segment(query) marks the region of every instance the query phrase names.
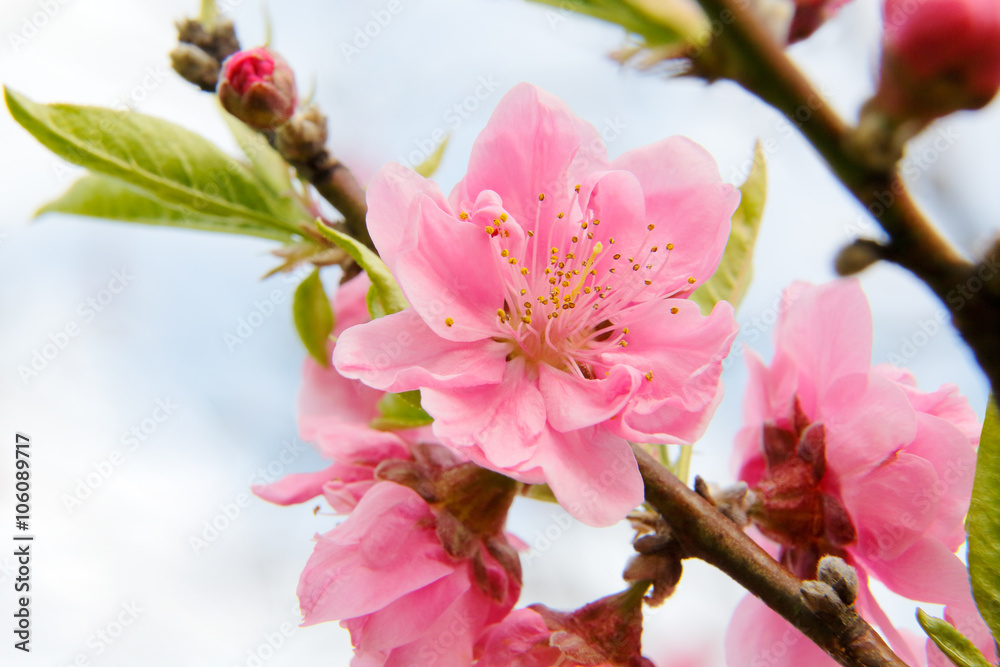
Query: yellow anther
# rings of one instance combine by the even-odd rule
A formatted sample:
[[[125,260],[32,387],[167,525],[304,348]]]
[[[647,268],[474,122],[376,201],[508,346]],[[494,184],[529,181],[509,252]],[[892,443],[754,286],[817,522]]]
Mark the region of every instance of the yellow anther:
[[[565,280],[561,283],[563,287],[568,287],[570,286],[570,282],[567,280]]]
[[[648,279],[644,280],[645,285],[647,285],[647,286],[652,284],[652,281]]]
[[[485,232],[490,235],[494,235],[495,231],[494,227],[490,226],[486,226],[485,228]]]
[[[617,253],[613,255],[613,259],[616,260],[620,259],[621,258],[621,254],[619,253]]]
[[[575,192],[579,193],[582,185],[578,184],[574,187]]]
[[[646,379],[651,382],[653,379],[653,372],[651,371],[647,373],[646,372],[645,377]]]
[[[512,265],[516,265],[518,261],[516,257],[512,257],[509,259],[509,263]]]
[[[506,222],[508,218],[507,214],[504,212],[499,216],[501,221]]]
[[[549,283],[553,285],[555,285],[557,281],[557,278],[555,277],[550,277],[549,279]]]
[[[454,322],[454,318],[449,317],[445,319],[445,325],[449,327],[453,326]]]
[[[677,314],[679,311],[680,310],[676,307],[672,307],[669,311],[673,314]]]
[[[591,287],[587,286],[586,285],[583,289],[583,292],[586,294],[590,294],[592,291]]]
[[[694,277],[690,277],[686,280],[688,280],[689,284],[693,284],[696,282],[696,278]]]
[[[521,296],[522,295],[526,294],[527,290],[522,288],[520,291]],[[523,269],[522,270],[523,272]]]
[[[580,239],[576,236],[573,236],[571,240],[573,243],[577,243],[579,240]]]
[[[669,243],[665,245],[667,250],[671,250],[674,248],[674,244],[673,243]]]
[[[505,317],[505,313],[503,309],[498,309],[496,312],[498,317],[502,319],[506,318]]]
[[[588,227],[588,223],[585,221],[584,220],[581,224],[581,228],[583,229],[587,229]]]
[[[564,213],[563,212],[559,212],[558,214],[557,212],[557,218],[561,219],[564,217]]]
[[[521,321],[526,324],[530,324],[531,322],[531,317],[527,315],[521,317]]]
[[[640,269],[640,265],[638,264],[636,264],[632,266],[633,270],[633,271],[637,271]]]
[[[505,230],[503,231],[503,235],[505,238],[509,238],[510,234],[511,233],[507,230]]]
[[[506,249],[502,249],[500,255],[501,253],[501,257],[505,257],[505,258],[509,256],[509,251]]]
[[[647,226],[648,230],[652,231],[655,227],[655,225],[651,223]]]
[[[551,254],[558,254],[559,250],[557,247],[552,247],[551,252]]]
[[[520,271],[522,275],[528,275],[529,273],[529,269],[526,267],[522,267]]]
[[[630,328],[626,327],[622,329],[622,333],[624,334],[628,334],[629,333],[629,329]]]
[[[534,236],[534,232],[530,230],[528,230],[527,233],[527,235],[529,238]]]
[[[468,213],[463,211],[464,212],[460,212],[460,219],[465,220],[467,220],[469,218],[469,214]]]
[[[593,223],[595,226],[599,225],[601,221],[599,219],[595,219],[593,222]]]
[[[654,253],[658,251],[658,246],[654,246],[651,248],[651,252],[655,252]]]
[[[588,232],[587,236],[588,240],[593,239],[593,235],[594,236],[592,232]]]
[[[614,244],[615,242],[614,238],[613,237],[609,238],[609,244]]]
[[[618,345],[622,347],[627,347],[628,344],[627,341],[621,340]]]
[[[544,201],[545,197],[544,193],[540,193],[538,196],[538,200],[540,201]]]

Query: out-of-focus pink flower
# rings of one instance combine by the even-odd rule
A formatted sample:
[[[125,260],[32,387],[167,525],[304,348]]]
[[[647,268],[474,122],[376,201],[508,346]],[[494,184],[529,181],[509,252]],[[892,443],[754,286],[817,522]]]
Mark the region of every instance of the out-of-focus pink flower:
[[[884,7],[884,32],[881,78],[875,102],[884,113],[899,118],[931,119],[962,109],[977,109],[986,105],[1000,89],[1000,2],[996,0],[886,0]]]
[[[273,483],[254,486],[252,491],[267,501],[282,505],[303,503],[322,494],[336,513],[348,513],[375,482],[374,471],[380,462],[390,459],[411,460],[411,444],[436,442],[429,428],[389,431],[373,429],[369,423],[379,415],[377,405],[384,393],[343,377],[332,368],[324,368],[307,356],[303,370],[304,384],[299,397],[299,429],[302,440],[315,444],[322,456],[334,461],[329,467],[316,472],[290,474]],[[371,284],[366,274],[362,273],[340,287],[335,294],[332,304],[336,318],[335,337],[351,326],[369,321],[365,297]]]
[[[799,577],[813,580],[819,559],[826,554],[841,557],[857,569],[861,585],[857,605],[859,612],[878,627],[904,660],[916,661],[910,649],[871,595],[866,581],[872,576],[900,595],[916,600],[944,605],[973,640],[993,655],[992,640],[973,603],[965,567],[955,553],[964,539],[963,522],[971,494],[978,434],[977,418],[953,385],[928,394],[918,391],[912,376],[892,367],[870,367],[872,328],[870,308],[857,280],[849,279],[818,286],[798,282],[789,287],[775,337],[776,354],[769,368],[753,353],[747,356],[751,379],[744,406],[746,424],[737,437],[736,461],[740,479],[748,483],[757,498],[749,513],[754,524],[777,549],[777,558]],[[834,665],[833,661],[755,598],[747,597],[736,611],[727,639],[727,659],[730,667],[758,664],[761,656],[775,665]]]
[[[653,663],[641,655],[642,596],[627,592],[598,600],[570,613],[554,611],[541,604],[511,612],[501,623],[489,629],[480,641],[478,667],[549,667],[555,664],[564,667],[654,667]]]
[[[281,56],[265,48],[255,48],[235,53],[225,60],[217,90],[220,101],[225,109],[234,116],[250,126],[260,130],[272,130],[288,121],[294,113],[297,103],[297,90],[293,71]]]
[[[721,396],[721,363],[736,332],[731,305],[721,302],[707,318],[687,296],[714,272],[727,241],[739,192],[721,181],[714,160],[698,145],[679,137],[627,153],[610,164],[597,129],[574,116],[561,101],[532,86],[521,83],[503,98],[475,145],[466,176],[446,199],[436,184],[397,164],[386,165],[368,185],[368,224],[375,243],[412,307],[344,332],[333,354],[339,372],[385,391],[421,390],[424,409],[434,417],[434,434],[480,464],[528,483],[548,483],[561,503],[579,519],[594,526],[614,523],[643,500],[642,482],[627,440],[654,443],[689,443],[702,434]]]
[[[796,0],[794,12],[788,32],[788,44],[794,43],[809,37],[828,20],[834,17],[837,13],[849,0]]]
[[[473,661],[473,647],[485,627],[502,620],[516,602],[520,591],[519,570],[497,560],[505,543],[501,534],[479,543],[462,559],[446,552],[440,537],[439,519],[425,499],[409,488],[390,482],[378,482],[365,494],[346,521],[317,539],[317,545],[302,574],[298,590],[305,626],[338,619],[350,631],[356,654],[353,664],[359,666],[407,667],[411,665],[434,665],[468,667]]]

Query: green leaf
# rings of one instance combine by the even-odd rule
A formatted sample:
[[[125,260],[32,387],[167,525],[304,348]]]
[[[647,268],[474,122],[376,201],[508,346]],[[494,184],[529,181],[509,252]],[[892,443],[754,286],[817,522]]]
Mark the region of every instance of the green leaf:
[[[676,0],[574,0],[570,2],[563,0],[532,0],[538,3],[557,7],[560,12],[572,11],[622,26],[627,32],[642,36],[648,46],[661,46],[692,43],[709,28],[707,19],[698,7]]]
[[[293,316],[297,331],[308,352],[323,366],[328,367],[330,363],[327,345],[334,326],[334,315],[329,301],[319,276],[319,269],[315,269],[296,289],[293,301]]]
[[[248,220],[297,234],[302,217],[291,198],[278,198],[246,167],[200,136],[172,123],[133,112],[60,104],[49,105],[37,104],[10,89],[5,89],[6,103],[13,117],[38,140],[56,154],[70,162],[129,183],[161,202],[211,216]]]
[[[450,136],[445,136],[445,138],[441,141],[430,155],[422,162],[418,165],[414,167],[414,171],[426,178],[431,178],[438,168],[449,140]]]
[[[377,407],[381,415],[370,422],[372,428],[380,430],[393,430],[414,428],[431,424],[434,420],[419,406],[419,391],[402,394],[386,393],[379,401]],[[416,394],[416,405],[413,401],[412,394]]]
[[[217,5],[215,0],[201,0],[200,20],[207,30],[211,30],[213,27],[218,15]]]
[[[372,283],[372,289],[377,297],[377,302],[370,289],[368,296],[369,313],[374,318],[401,311],[409,305],[385,264],[374,252],[355,239],[317,220],[317,227],[322,235],[346,251],[364,269]]]
[[[997,509],[1000,505],[1000,418],[994,396],[990,396],[987,408],[978,451],[973,491],[966,525],[968,536],[968,560],[973,594],[980,612],[995,637],[1000,636],[1000,513]]]
[[[179,207],[173,207],[162,203],[117,179],[99,174],[87,174],[79,179],[60,197],[42,207],[36,213],[36,217],[48,213],[61,213],[126,222],[248,235],[288,242],[292,241],[293,235],[288,231],[264,225],[251,220],[210,216]]]
[[[271,147],[264,136],[248,126],[223,108],[220,103],[216,105],[241,150],[250,162],[252,168],[257,177],[264,183],[277,195],[288,195],[293,192],[289,165],[275,149]],[[303,208],[303,214],[309,217],[305,210]]]
[[[990,663],[986,660],[973,643],[946,621],[932,617],[918,608],[917,615],[918,622],[928,635],[938,647],[949,659],[953,663],[959,667],[991,667]]]
[[[366,303],[369,314],[372,319],[377,319],[386,315],[384,308],[380,299],[379,292],[373,283],[366,294]]]
[[[741,202],[732,219],[732,230],[721,262],[715,273],[689,297],[699,305],[703,313],[707,315],[718,301],[727,300],[736,308],[745,296],[752,278],[753,252],[765,206],[767,180],[764,154],[759,141],[755,148],[753,167],[745,182],[740,188],[742,195]]]

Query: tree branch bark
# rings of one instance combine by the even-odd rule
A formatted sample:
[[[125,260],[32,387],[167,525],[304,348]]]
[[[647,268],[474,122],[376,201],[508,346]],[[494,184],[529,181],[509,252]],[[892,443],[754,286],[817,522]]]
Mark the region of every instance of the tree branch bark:
[[[664,518],[687,555],[706,561],[724,572],[787,620],[844,667],[906,667],[873,628],[850,607],[838,615],[821,617],[809,609],[802,593],[802,582],[777,562],[730,520],[705,499],[690,489],[639,445],[632,445],[645,485],[645,498]]]

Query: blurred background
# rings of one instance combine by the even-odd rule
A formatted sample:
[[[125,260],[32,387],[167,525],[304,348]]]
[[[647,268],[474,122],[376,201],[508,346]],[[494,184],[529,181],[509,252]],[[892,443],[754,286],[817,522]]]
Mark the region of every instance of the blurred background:
[[[56,159],[2,112],[0,116],[0,435],[0,518],[13,520],[11,463],[15,430],[31,435],[33,484],[32,653],[15,652],[8,639],[0,650],[5,665],[347,665],[351,653],[347,634],[334,624],[299,629],[295,586],[316,534],[335,522],[307,506],[279,509],[249,495],[249,484],[319,467],[322,461],[296,437],[295,402],[304,354],[290,318],[293,278],[258,279],[276,263],[267,241],[54,216],[32,221],[33,210],[67,188],[80,171]],[[452,133],[437,179],[447,191],[463,174],[471,144],[502,95],[518,81],[531,81],[560,97],[604,133],[612,156],[676,133],[692,137],[716,155],[724,180],[743,182],[756,138],[770,139],[768,203],[756,255],[756,279],[738,315],[744,328],[724,376],[728,393],[711,428],[696,450],[692,471],[722,484],[733,480],[728,459],[744,386],[743,341],[768,357],[779,292],[792,280],[828,281],[838,247],[873,227],[806,144],[774,113],[733,85],[671,79],[622,68],[605,56],[622,43],[623,31],[555,9],[512,0],[399,0],[403,8],[365,42],[357,36],[388,0],[270,2],[274,46],[293,65],[304,92],[315,81],[316,98],[330,118],[331,147],[364,181],[385,161],[420,162],[440,129]],[[4,0],[0,16],[0,81],[34,99],[130,108],[177,122],[237,152],[213,101],[170,71],[167,55],[175,43],[174,20],[198,12],[196,0]],[[905,173],[919,201],[966,253],[981,252],[1000,218],[996,157],[1000,152],[1000,109],[995,103],[983,112],[945,117],[911,146]],[[597,531],[574,523],[554,506],[519,499],[509,527],[534,548],[526,557],[523,601],[570,609],[617,590],[630,547],[627,526]],[[879,265],[861,277],[875,312],[874,363],[905,359],[924,389],[955,382],[982,416],[987,398],[986,381],[951,328],[937,325],[942,308],[922,285],[898,268]],[[721,665],[723,632],[742,590],[710,567],[691,562],[675,596],[648,616],[645,653],[663,667],[695,654],[708,666]],[[873,89],[880,28],[875,0],[856,0],[792,54],[836,108],[851,119]],[[220,0],[246,48],[265,40],[263,12],[257,1]],[[0,550],[0,629],[9,639],[14,561],[7,545]],[[23,373],[37,353],[73,324],[80,328],[36,374]],[[876,590],[898,623],[915,629],[913,604]],[[225,341],[255,311],[253,334],[237,346]],[[333,288],[337,270],[323,277]]]

